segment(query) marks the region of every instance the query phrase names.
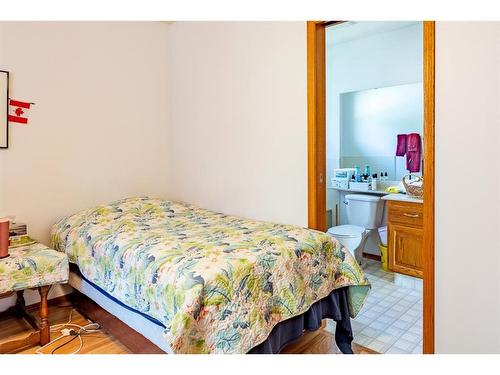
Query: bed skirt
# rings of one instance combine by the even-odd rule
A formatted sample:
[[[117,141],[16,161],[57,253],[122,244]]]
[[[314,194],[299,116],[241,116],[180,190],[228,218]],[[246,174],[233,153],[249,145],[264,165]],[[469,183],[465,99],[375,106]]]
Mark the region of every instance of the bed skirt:
[[[337,345],[341,352],[345,354],[353,354],[351,346],[353,338],[347,299],[347,288],[341,288],[333,291],[326,297],[313,304],[310,309],[303,314],[279,323],[275,326],[266,340],[249,351],[249,354],[271,354],[278,353],[293,341],[301,337],[305,331],[314,331],[320,328],[322,323],[322,319],[330,318],[337,322],[336,326],[335,339]]]

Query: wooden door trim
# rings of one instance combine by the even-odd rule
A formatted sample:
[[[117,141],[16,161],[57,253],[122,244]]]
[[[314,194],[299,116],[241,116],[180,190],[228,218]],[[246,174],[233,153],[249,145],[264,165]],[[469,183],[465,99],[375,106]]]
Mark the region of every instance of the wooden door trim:
[[[432,354],[435,350],[435,326],[434,322],[435,302],[435,276],[434,253],[435,229],[434,225],[435,221],[435,176],[434,171],[435,161],[434,157],[435,143],[435,24],[434,21],[423,21],[423,52],[424,74],[423,79],[424,101],[424,168],[423,172],[425,180],[424,187],[424,199],[423,216],[424,220],[423,257],[424,283],[423,290],[423,350],[424,354]]]
[[[307,24],[307,62],[308,92],[308,227],[317,230],[326,231],[326,185],[325,181],[326,175],[326,86],[325,61],[326,59],[325,34],[325,29],[326,25],[322,22],[310,21]]]
[[[308,224],[310,229],[326,230],[326,133],[326,73],[325,28],[333,23],[325,21],[307,21],[307,56],[308,98]],[[424,74],[423,79],[424,101],[424,174],[425,178],[424,191],[424,247],[423,251],[424,279],[423,346],[423,352],[427,354],[434,353],[435,332],[434,321],[435,302],[434,297],[434,215],[435,200],[434,193],[434,134],[435,126],[434,119],[435,97],[434,85],[435,67],[435,21],[423,21],[423,56]]]

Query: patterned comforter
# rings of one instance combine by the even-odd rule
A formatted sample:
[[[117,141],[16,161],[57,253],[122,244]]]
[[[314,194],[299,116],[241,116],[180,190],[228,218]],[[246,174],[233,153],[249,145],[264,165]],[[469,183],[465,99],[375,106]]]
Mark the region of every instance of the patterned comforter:
[[[244,353],[264,341],[277,323],[305,312],[313,303],[326,296],[334,289],[348,286],[349,308],[352,318],[357,314],[363,303],[370,286],[362,271],[348,251],[343,249],[335,239],[323,233],[294,226],[255,221],[208,211],[191,205],[144,197],[126,199],[84,211],[60,220],[52,229],[53,248],[67,253],[70,261],[77,264],[83,276],[125,304],[162,322],[165,326],[164,337],[175,353]]]

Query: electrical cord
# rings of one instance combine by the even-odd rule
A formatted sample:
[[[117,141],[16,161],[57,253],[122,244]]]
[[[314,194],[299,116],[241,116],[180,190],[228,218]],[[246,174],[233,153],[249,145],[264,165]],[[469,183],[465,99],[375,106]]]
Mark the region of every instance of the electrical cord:
[[[83,345],[83,341],[82,336],[88,334],[99,332],[100,326],[98,323],[90,323],[84,326],[72,323],[72,318],[73,308],[70,312],[68,322],[66,323],[58,324],[51,327],[51,332],[60,331],[61,335],[35,351],[36,354],[49,354],[47,353],[43,353],[42,350],[63,338],[70,336],[74,336],[72,339],[62,344],[54,349],[51,353],[52,354],[57,350],[64,346],[68,344],[77,338],[79,338],[80,344],[77,350],[69,354],[76,354],[82,349]],[[77,330],[65,328],[69,326],[70,327],[76,327],[79,329]]]
[[[80,336],[81,335],[74,335],[72,339],[58,346],[54,349],[52,350],[51,354],[53,354],[59,349],[70,343]]]

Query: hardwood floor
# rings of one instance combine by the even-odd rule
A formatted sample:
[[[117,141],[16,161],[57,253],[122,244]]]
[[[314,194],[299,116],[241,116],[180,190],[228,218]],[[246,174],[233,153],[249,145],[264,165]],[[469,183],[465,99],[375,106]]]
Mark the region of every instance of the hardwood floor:
[[[283,350],[282,354],[341,354],[335,343],[334,335],[322,329],[314,332],[308,332],[302,337],[289,345]],[[83,346],[79,354],[130,354],[131,352],[113,336],[103,332],[99,332],[83,336]],[[9,318],[4,320],[0,320],[0,342],[7,338],[20,337],[27,334],[32,331],[31,326],[22,319]],[[72,307],[63,307],[51,306],[49,309],[49,317],[51,325],[66,323],[68,319]],[[76,339],[57,350],[54,354],[64,354],[71,353],[79,347],[79,339]],[[74,309],[72,316],[72,322],[82,326],[90,322]],[[49,353],[60,345],[74,338],[70,336],[62,339],[47,347],[42,352]],[[353,343],[353,351],[357,354],[376,354],[376,352]],[[22,354],[33,354],[40,346],[36,346],[20,352]],[[51,335],[51,340],[57,337],[61,334],[54,331]],[[37,313],[33,314],[37,317]]]
[[[103,332],[99,332],[82,336],[83,346],[79,354],[123,354],[130,353],[126,347],[113,337]],[[0,321],[0,341],[28,334],[32,329],[30,325],[22,319],[9,318],[4,320]],[[55,307],[49,307],[49,319],[51,325],[59,324],[68,322],[68,318],[72,307]],[[64,354],[71,353],[77,349],[80,344],[79,339],[75,339],[55,352],[55,354]],[[81,315],[77,311],[73,311],[72,318],[73,323],[83,326],[90,322]],[[60,345],[71,340],[71,336],[57,341],[43,350],[43,353],[49,353]],[[20,354],[33,354],[41,346],[36,346],[20,352]],[[58,337],[61,332],[51,332],[51,339]],[[38,312],[33,314],[38,318]]]

